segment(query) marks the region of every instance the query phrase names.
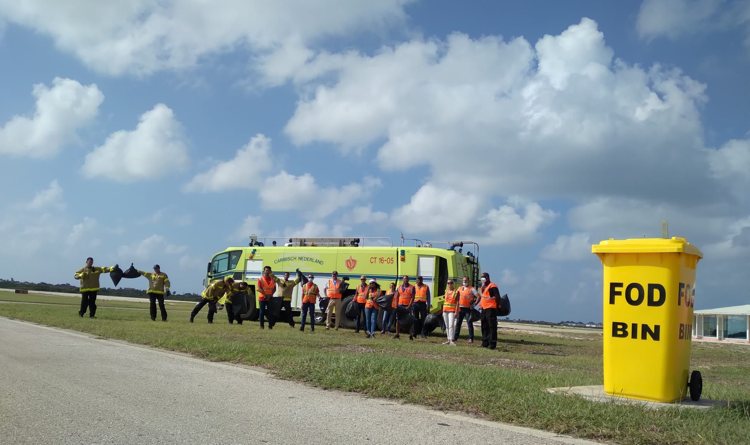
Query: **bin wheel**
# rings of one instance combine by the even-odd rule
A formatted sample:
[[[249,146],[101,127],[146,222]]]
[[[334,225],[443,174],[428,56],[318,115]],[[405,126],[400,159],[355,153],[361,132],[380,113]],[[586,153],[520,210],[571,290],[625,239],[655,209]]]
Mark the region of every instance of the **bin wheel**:
[[[701,398],[703,384],[702,379],[701,373],[695,369],[691,374],[690,379],[688,386],[690,397],[692,401],[697,401]]]

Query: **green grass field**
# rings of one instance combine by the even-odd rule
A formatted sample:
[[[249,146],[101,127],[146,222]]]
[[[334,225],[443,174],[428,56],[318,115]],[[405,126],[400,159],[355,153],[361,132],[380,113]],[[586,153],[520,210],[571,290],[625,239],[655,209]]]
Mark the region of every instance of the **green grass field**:
[[[187,321],[192,304],[177,302],[168,304],[169,319],[167,323],[150,321],[147,303],[98,300],[97,319],[77,317],[79,298],[59,296],[21,295],[0,291],[0,316],[85,332],[105,338],[112,338],[190,354],[209,360],[263,367],[281,378],[305,382],[315,386],[354,392],[428,406],[438,409],[464,412],[478,417],[606,442],[628,444],[750,444],[750,346],[694,343],[691,369],[701,370],[704,381],[703,398],[722,401],[721,405],[705,410],[671,408],[656,410],[638,406],[590,402],[577,397],[548,394],[545,388],[565,386],[598,385],[602,382],[601,335],[542,336],[501,330],[498,351],[489,351],[461,340],[458,347],[444,347],[442,335],[412,342],[407,339],[395,340],[388,336],[371,339],[347,330],[338,331],[319,329],[313,335],[279,323],[274,330],[260,330],[256,322],[229,326],[223,312],[219,312],[213,325],[206,324],[207,306],[192,324]]]

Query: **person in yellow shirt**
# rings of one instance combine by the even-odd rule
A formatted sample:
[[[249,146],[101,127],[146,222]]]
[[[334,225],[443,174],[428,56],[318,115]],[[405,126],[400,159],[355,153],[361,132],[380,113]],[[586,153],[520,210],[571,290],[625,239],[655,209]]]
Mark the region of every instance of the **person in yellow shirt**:
[[[192,323],[195,317],[203,307],[207,304],[209,305],[208,320],[208,324],[213,323],[213,319],[214,315],[217,311],[217,303],[220,298],[224,296],[227,292],[231,292],[234,281],[231,277],[228,277],[223,280],[217,280],[210,284],[201,294],[202,298],[196,305],[191,312],[190,321]]]
[[[169,295],[170,287],[170,282],[166,273],[161,272],[159,264],[157,264],[153,266],[153,273],[141,271],[139,270],[140,275],[146,278],[149,282],[147,293],[150,303],[150,316],[152,321],[156,321],[156,301],[158,300],[162,321],[167,321],[167,314],[164,302],[165,295]]]
[[[285,272],[283,279],[276,279],[277,291],[280,295],[282,299],[281,306],[285,311],[288,324],[293,328],[295,325],[293,318],[292,308],[291,306],[292,296],[294,289],[301,280],[299,276],[294,280],[290,280],[290,272]]]
[[[99,275],[102,273],[112,272],[113,267],[97,267],[93,266],[94,259],[89,256],[86,260],[85,266],[74,273],[74,278],[80,280],[81,306],[80,304],[79,316],[83,317],[88,309],[90,318],[95,318],[97,307],[96,302],[97,294],[100,289]]]
[[[223,298],[229,324],[233,324],[235,320],[238,325],[242,325],[243,321],[242,316],[246,311],[246,299],[248,296],[249,285],[244,281],[236,281],[227,292]]]

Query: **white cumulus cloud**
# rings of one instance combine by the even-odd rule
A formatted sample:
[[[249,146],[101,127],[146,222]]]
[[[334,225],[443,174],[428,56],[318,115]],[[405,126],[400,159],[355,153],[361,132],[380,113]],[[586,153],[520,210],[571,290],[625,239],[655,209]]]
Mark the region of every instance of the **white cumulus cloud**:
[[[89,67],[97,71],[114,75],[127,73],[145,75],[161,70],[190,68],[208,55],[236,50],[245,50],[260,54],[272,52],[290,39],[308,43],[325,36],[345,34],[365,28],[374,29],[404,20],[403,6],[410,0],[353,1],[349,0],[326,0],[311,2],[304,0],[265,1],[261,0],[219,0],[208,3],[201,0],[144,0],[106,3],[75,0],[65,2],[0,0],[0,18],[50,36],[57,47],[76,56]]]
[[[409,203],[394,210],[391,217],[394,224],[402,230],[413,233],[436,233],[448,231],[455,231],[469,227],[476,223],[476,219],[482,200],[476,195],[462,193],[449,189],[441,188],[431,183],[427,183],[420,188],[411,198]]]
[[[570,235],[562,235],[558,236],[554,243],[545,247],[541,253],[541,257],[546,260],[555,261],[570,261],[581,260],[589,258],[591,254],[591,247],[592,243],[588,234],[584,233],[575,233]]]
[[[98,223],[96,219],[88,217],[84,217],[82,221],[74,225],[66,239],[66,243],[70,246],[79,246],[83,243],[88,243],[88,245],[98,245],[100,241],[97,235],[99,234],[93,231],[98,228]],[[92,240],[92,233],[94,237]]]
[[[282,171],[276,175],[268,178],[261,189],[259,195],[264,208],[270,210],[296,210],[310,218],[321,219],[361,200],[365,200],[378,188],[382,185],[379,179],[371,177],[366,177],[360,182],[347,184],[340,187],[321,187],[309,172],[298,176]]]
[[[128,259],[131,261],[158,261],[166,255],[177,255],[184,254],[187,249],[185,245],[178,245],[170,243],[161,235],[153,234],[137,242],[120,246],[117,250],[118,257]]]
[[[638,197],[684,199],[686,190],[705,190],[694,195],[704,199],[718,191],[706,169],[699,108],[706,102],[705,86],[676,70],[656,65],[644,68],[616,58],[594,21],[584,18],[558,35],[545,35],[533,46],[522,37],[507,41],[494,35],[475,39],[457,32],[442,40],[416,39],[382,49],[372,55],[351,53],[335,57],[319,53],[300,69],[322,74],[312,78],[300,78],[305,92],[285,130],[295,144],[334,143],[344,154],[378,144],[377,157],[381,168],[402,170],[425,166],[431,175],[428,182],[480,198],[518,196],[540,199],[550,196],[577,198],[602,194],[626,194]],[[638,181],[633,180],[632,172],[638,172]]]
[[[249,237],[254,234],[258,235],[262,234],[261,225],[261,217],[252,215],[248,215],[243,221],[234,234],[234,238],[244,241],[249,241]]]
[[[261,134],[257,134],[243,147],[237,150],[235,157],[231,160],[219,163],[207,170],[194,176],[183,188],[186,192],[215,192],[236,189],[257,189],[262,185],[265,178],[265,172],[271,167],[272,163],[270,155],[271,145],[270,139]]]
[[[105,178],[120,182],[130,182],[144,180],[157,179],[185,168],[189,162],[189,155],[182,128],[171,109],[163,104],[157,104],[154,108],[142,115],[136,128],[131,131],[122,130],[111,134],[103,144],[87,154],[82,170],[87,178]]]
[[[542,227],[553,221],[558,216],[554,211],[543,209],[538,203],[528,202],[512,199],[505,205],[490,210],[479,218],[479,226],[487,232],[483,239],[483,244],[512,244],[529,242],[534,239]]]
[[[57,180],[53,180],[47,188],[37,193],[28,205],[29,209],[42,210],[47,210],[51,208],[61,209],[65,207],[65,203],[63,197],[63,190]]]
[[[33,88],[33,95],[36,99],[36,109],[31,116],[15,116],[0,127],[0,154],[38,158],[48,158],[56,154],[66,145],[77,140],[77,131],[92,122],[97,114],[104,97],[95,84],[85,86],[74,80],[63,78],[54,78],[51,87],[43,84],[36,84]]]
[[[359,206],[353,207],[348,215],[344,219],[351,224],[378,224],[388,220],[388,214],[385,212],[373,210],[371,205],[366,206]]]

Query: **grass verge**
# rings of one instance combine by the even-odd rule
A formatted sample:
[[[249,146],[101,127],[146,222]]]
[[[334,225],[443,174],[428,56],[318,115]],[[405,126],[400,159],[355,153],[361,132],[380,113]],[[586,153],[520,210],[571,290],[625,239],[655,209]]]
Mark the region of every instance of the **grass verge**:
[[[693,369],[702,370],[704,381],[704,398],[723,401],[720,406],[705,410],[671,408],[656,410],[635,406],[590,402],[576,397],[547,394],[544,389],[551,387],[601,384],[601,336],[553,337],[501,330],[498,351],[489,351],[462,341],[458,347],[441,346],[444,337],[436,336],[414,342],[383,337],[368,339],[351,331],[327,331],[319,327],[313,335],[279,323],[274,330],[260,330],[257,323],[229,325],[221,311],[212,326],[206,323],[204,310],[192,325],[187,320],[192,304],[177,302],[168,304],[169,319],[167,323],[149,321],[147,303],[98,300],[97,319],[77,317],[78,298],[62,296],[20,295],[0,291],[0,315],[165,349],[189,353],[208,360],[238,363],[266,368],[281,378],[305,382],[318,387],[363,393],[370,396],[394,399],[444,410],[459,411],[480,417],[589,439],[626,444],[731,444],[748,443],[750,426],[750,348],[742,345],[693,344]]]

